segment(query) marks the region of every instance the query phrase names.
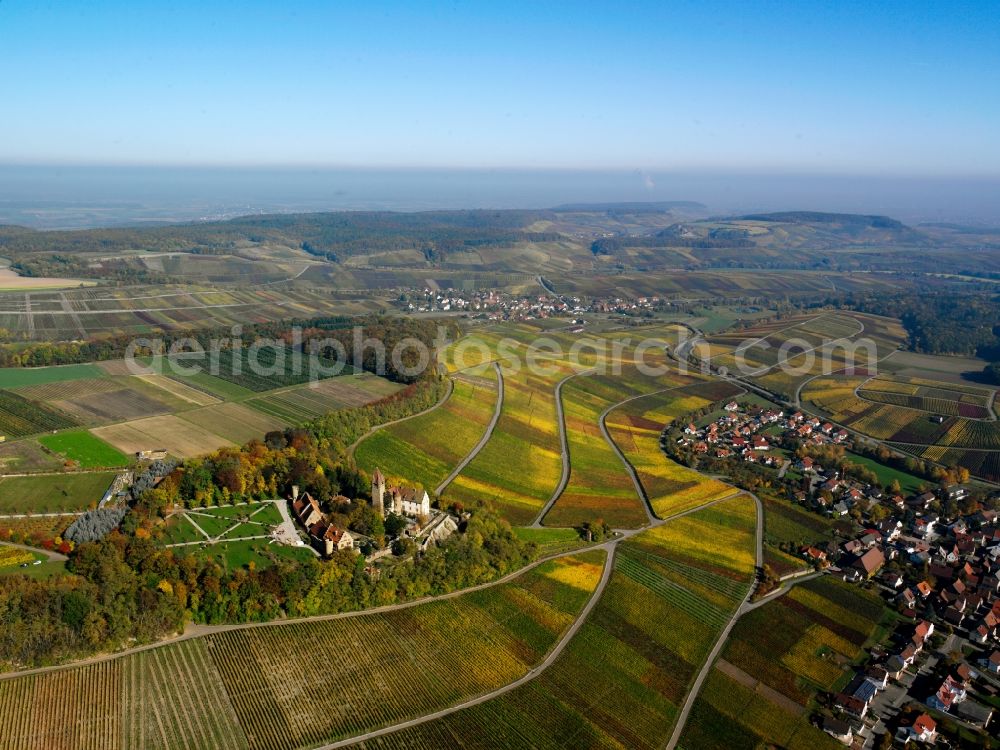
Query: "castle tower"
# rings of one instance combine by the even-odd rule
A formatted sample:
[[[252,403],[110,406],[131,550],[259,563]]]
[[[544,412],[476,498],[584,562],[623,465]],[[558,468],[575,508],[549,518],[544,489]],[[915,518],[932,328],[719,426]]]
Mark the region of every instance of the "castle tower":
[[[373,508],[378,512],[381,517],[385,518],[384,502],[384,498],[386,486],[384,477],[377,467],[372,477],[372,491],[371,500]]]

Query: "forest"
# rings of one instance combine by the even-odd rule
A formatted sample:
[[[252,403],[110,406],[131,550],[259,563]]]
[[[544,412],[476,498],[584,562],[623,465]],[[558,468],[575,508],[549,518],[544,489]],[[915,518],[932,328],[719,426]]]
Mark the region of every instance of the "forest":
[[[188,621],[208,623],[241,622],[347,611],[441,593],[494,579],[525,565],[538,549],[517,539],[508,524],[486,507],[476,508],[464,532],[376,575],[365,572],[364,558],[347,551],[325,561],[296,562],[277,557],[267,569],[226,568],[197,555],[177,555],[158,541],[168,509],[176,503],[193,506],[288,497],[293,484],[310,493],[338,520],[384,545],[382,521],[366,503],[371,480],[354,466],[346,447],[376,425],[424,410],[442,398],[448,386],[433,364],[399,392],[375,402],[330,413],[299,428],[271,432],[241,447],[226,448],[178,466],[160,461],[141,477],[125,518],[88,518],[81,522],[74,547],[67,546],[69,575],[37,580],[18,575],[0,576],[0,669],[48,664],[161,638],[177,631]],[[370,321],[365,333],[393,342],[407,336],[431,339],[437,326],[423,322],[394,319],[391,323]],[[339,320],[317,322],[338,331]],[[153,475],[165,477],[154,485]]]
[[[1000,295],[985,293],[959,295],[947,292],[926,291],[918,295],[906,294],[848,297],[843,302],[846,307],[860,311],[900,319],[909,336],[910,348],[914,351],[931,354],[955,354],[980,357],[994,361],[1000,360]]]

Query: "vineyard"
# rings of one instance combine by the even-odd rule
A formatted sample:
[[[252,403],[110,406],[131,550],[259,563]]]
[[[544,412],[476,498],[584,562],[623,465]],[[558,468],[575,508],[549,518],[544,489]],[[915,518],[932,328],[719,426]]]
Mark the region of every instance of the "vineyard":
[[[631,479],[599,429],[600,416],[607,407],[632,396],[679,385],[689,378],[675,375],[646,378],[629,369],[620,376],[595,375],[576,378],[566,384],[562,392],[571,461],[571,472],[567,486],[543,521],[546,525],[575,526],[599,518],[616,528],[636,527],[646,522],[647,518]]]
[[[67,415],[49,409],[37,402],[31,401],[9,391],[0,390],[0,434],[9,438],[18,437],[76,426],[77,422]]]
[[[991,417],[989,406],[992,396],[991,392],[964,386],[943,384],[921,379],[896,376],[878,376],[862,384],[858,394],[863,398],[871,401],[915,409],[937,414],[975,419],[987,419]]]
[[[698,395],[699,383],[676,390],[637,399],[612,410],[608,415],[607,424],[610,435],[635,469],[657,516],[664,518],[732,493],[731,487],[719,481],[708,479],[699,473],[668,460],[659,446],[660,435],[665,426],[675,418],[708,405],[713,402]],[[740,389],[731,386],[731,394],[735,395]],[[687,389],[694,389],[693,394]]]
[[[854,389],[863,383],[870,384],[865,378],[836,375],[812,380],[803,391],[802,398],[838,423],[873,438],[902,443],[993,449],[1000,448],[1000,422],[969,419],[953,416],[937,421],[926,411],[885,403],[877,403],[854,395]],[[873,395],[882,400],[895,398],[898,394],[888,392],[859,390],[858,393]],[[906,398],[929,398],[922,396],[902,396]]]
[[[604,562],[604,552],[590,552],[547,562],[507,583],[444,600],[386,612],[321,621],[239,629],[168,645],[100,663],[0,681],[0,749],[68,748],[91,750],[146,748],[196,750],[310,747],[433,711],[518,679],[554,645],[596,588]]]
[[[428,413],[389,426],[374,433],[355,448],[355,459],[359,467],[371,474],[377,467],[388,474],[419,485],[432,492],[471,451],[482,437],[495,410],[498,393],[495,370],[491,365],[466,375],[455,376],[452,394],[442,406]]]
[[[447,501],[457,500],[472,506],[482,501],[489,501],[513,524],[529,523],[549,498],[559,481],[562,469],[556,412],[554,389],[558,381],[573,371],[561,363],[553,363],[553,372],[544,376],[523,370],[517,372],[504,370],[505,392],[504,403],[500,418],[489,441],[444,492]]]
[[[829,690],[845,673],[844,665],[849,664],[861,654],[862,647],[874,631],[884,613],[882,602],[874,595],[846,585],[832,578],[824,577],[795,587],[789,594],[749,613],[738,622],[723,653],[723,658],[793,701],[805,707],[816,690]]]
[[[753,502],[743,496],[666,524],[661,530],[690,519],[687,536],[653,537],[660,529],[644,532],[620,545],[613,576],[597,606],[557,660],[536,679],[504,695],[439,719],[362,743],[364,750],[398,750],[427,747],[500,749],[526,747],[554,750],[570,747],[650,750],[664,746],[674,725],[679,708],[719,632],[719,623],[730,615],[748,588],[753,572]],[[720,586],[718,561],[701,564],[706,535],[713,538],[722,520],[727,538],[739,546],[728,553],[723,578],[734,583],[725,595],[730,604],[721,611],[705,604],[695,592],[706,588],[709,581]],[[683,575],[675,570],[666,577],[664,565],[675,553],[692,562]],[[711,623],[702,619],[707,611],[713,613]]]
[[[833,740],[812,726],[807,719],[806,707],[818,690],[830,691],[845,676],[845,667],[862,654],[862,647],[883,617],[884,607],[879,597],[830,578],[820,578],[793,588],[789,594],[746,614],[736,624],[720,660],[698,697],[680,742],[681,747],[717,748],[748,747],[770,744],[795,750],[841,747]]]

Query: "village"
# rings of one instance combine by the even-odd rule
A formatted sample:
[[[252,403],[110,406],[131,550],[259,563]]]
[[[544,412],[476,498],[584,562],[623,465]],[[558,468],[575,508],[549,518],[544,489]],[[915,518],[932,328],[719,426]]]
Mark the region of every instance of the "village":
[[[469,317],[493,322],[527,320],[569,316],[585,313],[603,313],[625,315],[635,315],[663,310],[672,304],[659,296],[642,296],[637,298],[605,297],[589,298],[585,301],[579,297],[565,297],[552,294],[530,295],[515,295],[496,290],[467,292],[455,289],[436,290],[426,287],[422,289],[408,289],[400,293],[397,303],[400,308],[410,313],[463,313]],[[572,325],[574,321],[568,320],[567,324]]]
[[[947,483],[907,495],[845,474],[803,453],[814,447],[851,446],[848,432],[797,411],[786,416],[782,408],[753,401],[730,401],[719,409],[664,434],[667,452],[687,451],[716,467],[725,462],[769,468],[776,471],[791,502],[839,522],[839,528],[851,531],[793,550],[818,573],[837,576],[878,593],[895,614],[893,626],[843,688],[829,697],[823,728],[846,746],[865,748],[907,745],[950,746],[941,732],[943,722],[952,738],[964,728],[972,732],[990,728],[1000,704],[1000,534],[997,511],[975,506],[970,485]],[[786,481],[793,470],[799,480]]]

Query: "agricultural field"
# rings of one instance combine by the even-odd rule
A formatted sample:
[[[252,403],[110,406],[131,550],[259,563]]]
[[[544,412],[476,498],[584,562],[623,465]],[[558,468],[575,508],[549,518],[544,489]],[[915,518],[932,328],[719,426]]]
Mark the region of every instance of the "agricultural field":
[[[288,264],[250,261],[226,256],[184,254],[147,258],[154,265],[161,264],[180,277],[188,276],[195,284],[117,287],[87,287],[56,291],[0,292],[0,309],[18,311],[6,315],[5,328],[32,340],[63,340],[84,338],[103,333],[151,334],[159,331],[186,330],[197,327],[229,327],[292,318],[305,318],[326,315],[362,314],[385,309],[386,303],[370,293],[332,295],[326,290],[298,289],[290,296],[287,289],[227,289],[204,286],[205,282],[230,283],[237,279],[245,283],[269,282],[289,278],[303,269],[303,263]]]
[[[657,377],[643,376],[633,367],[617,375],[585,375],[567,382],[562,391],[571,463],[569,482],[557,501],[542,521],[545,525],[574,526],[600,518],[615,528],[635,528],[648,522],[642,499],[637,496],[632,480],[600,430],[600,417],[607,408],[628,398],[693,382],[693,378],[672,373]]]
[[[187,458],[211,452],[225,446],[233,446],[233,442],[205,429],[174,415],[163,415],[102,427],[93,428],[92,433],[125,453],[134,453],[141,450],[164,449],[170,454],[180,458]]]
[[[765,742],[789,748],[840,747],[837,743],[808,723],[807,710],[817,690],[829,691],[849,672],[851,663],[862,656],[862,648],[877,631],[886,611],[879,597],[827,576],[795,586],[788,594],[744,615],[736,624],[721,657],[697,701],[679,745],[683,747],[730,748],[754,748]],[[719,721],[720,714],[728,719]]]
[[[488,365],[453,376],[454,386],[450,397],[439,407],[427,413],[389,426],[374,433],[356,446],[354,456],[359,467],[371,474],[378,467],[386,476],[406,483],[419,485],[432,493],[471,451],[482,437],[495,411],[498,392],[495,368]]]
[[[938,414],[976,419],[988,419],[993,416],[990,409],[994,394],[994,390],[963,385],[952,385],[916,378],[881,374],[859,385],[858,395],[866,400],[911,408]]]
[[[753,542],[754,512],[752,500],[743,496],[642,533],[620,545],[612,578],[590,616],[556,661],[537,678],[504,695],[439,719],[358,744],[366,750],[401,750],[405,748],[478,748],[484,750],[529,747],[552,750],[569,747],[651,750],[665,745],[687,692],[725,622],[748,592],[753,575]],[[719,529],[735,548],[706,553],[705,538],[713,538]],[[675,523],[684,526],[678,532],[663,532]]]
[[[9,439],[77,426],[78,422],[68,415],[46,407],[39,403],[26,399],[11,391],[0,390],[0,434]]]
[[[546,562],[506,583],[447,599],[382,613],[235,630],[168,645],[100,663],[0,681],[0,715],[5,731],[0,748],[70,747],[93,750],[112,748],[151,747],[196,750],[309,747],[431,712],[515,680],[543,658],[564,633],[596,588],[604,565],[604,553],[595,551]],[[338,658],[317,658],[317,654],[338,654]]]
[[[49,367],[27,368],[0,368],[0,388],[9,389],[55,382],[101,377],[102,372],[95,364],[76,364]]]
[[[648,496],[654,512],[659,518],[665,518],[734,492],[730,486],[675,463],[666,458],[659,444],[661,432],[673,419],[704,407],[718,400],[735,395],[743,390],[727,383],[710,382],[693,384],[660,394],[654,394],[634,400],[611,411],[606,419],[610,435],[635,469]]]
[[[96,506],[117,475],[116,471],[24,476],[0,476],[0,515],[33,513],[54,513],[82,511]]]
[[[63,466],[63,461],[42,449],[40,444],[33,440],[20,440],[16,441],[0,443],[0,472],[5,474],[14,473],[47,472],[59,471]]]
[[[66,461],[74,461],[84,468],[126,465],[129,455],[138,450],[163,448],[180,459],[263,437],[269,431],[298,424],[334,410],[360,405],[399,391],[400,385],[367,373],[348,374],[312,383],[260,393],[201,371],[192,375],[157,374],[146,360],[131,368],[123,359],[91,365],[2,370],[0,380],[9,384],[11,390],[0,390],[0,434],[9,441],[0,445],[0,471],[58,471]],[[91,427],[90,433],[76,428]]]
[[[873,382],[862,376],[834,375],[811,380],[802,391],[803,400],[834,421],[867,436],[896,443],[911,443],[946,447],[1000,450],[1000,422],[949,416],[937,422],[931,413],[913,408],[865,400],[854,393],[886,395],[882,392],[860,390],[864,384]],[[954,395],[982,399],[981,395],[954,391]],[[918,383],[910,385],[927,391],[928,387]],[[901,387],[905,384],[893,383],[893,387]],[[932,389],[938,393],[944,389]],[[883,378],[880,383],[889,382]]]
[[[505,398],[500,418],[489,441],[444,492],[445,500],[458,500],[472,507],[483,501],[491,503],[514,525],[529,524],[551,495],[559,481],[562,469],[561,454],[554,391],[557,382],[574,371],[562,363],[553,363],[553,371],[550,375],[533,374],[524,369],[518,372],[504,370]]]
[[[69,430],[39,437],[38,442],[46,448],[83,468],[105,468],[126,466],[131,459],[118,450],[85,430]]]
[[[814,545],[828,540],[832,532],[833,525],[828,518],[802,509],[785,500],[778,499],[763,495],[761,499],[765,508],[765,541],[769,544],[776,546],[780,544],[792,544],[797,548],[804,545]]]
[[[181,412],[177,416],[181,419],[197,427],[213,433],[228,441],[241,445],[253,439],[261,439],[269,431],[282,429],[290,423],[267,415],[242,403],[227,402]]]
[[[980,378],[984,367],[988,364],[985,360],[974,358],[925,354],[907,351],[897,351],[880,363],[880,371],[900,377],[916,378],[942,384],[947,384],[960,386],[964,385],[979,389],[983,388]]]
[[[799,387],[814,377],[839,372],[866,374],[881,359],[896,351],[906,340],[905,333],[897,321],[870,315],[840,311],[811,316],[801,316],[707,337],[712,365],[748,377],[766,389],[785,398],[793,399]],[[779,362],[784,362],[786,366],[778,367]]]

